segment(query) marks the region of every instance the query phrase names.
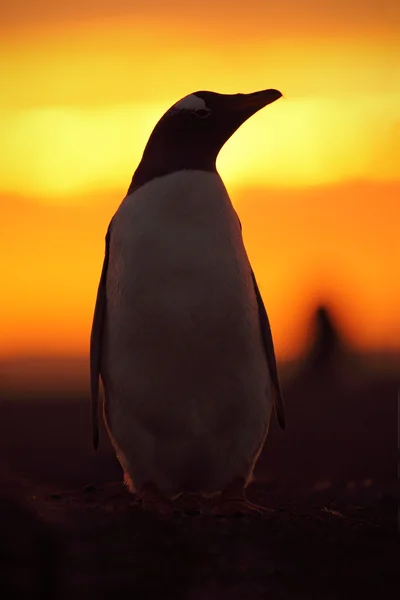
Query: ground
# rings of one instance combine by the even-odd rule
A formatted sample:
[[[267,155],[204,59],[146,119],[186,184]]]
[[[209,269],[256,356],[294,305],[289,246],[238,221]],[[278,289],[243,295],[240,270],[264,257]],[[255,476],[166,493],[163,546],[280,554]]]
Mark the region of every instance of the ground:
[[[396,502],[394,498],[366,493],[363,498],[332,490],[289,498],[263,484],[255,484],[249,487],[249,500],[274,509],[266,517],[218,518],[209,515],[209,501],[191,507],[188,515],[179,511],[187,505],[185,498],[176,500],[176,516],[162,516],[143,511],[139,501],[119,482],[69,491],[39,490],[25,498],[25,506],[14,511],[18,526],[13,525],[9,512],[3,528],[2,557],[8,557],[8,568],[1,579],[6,586],[6,599],[40,589],[40,598],[109,599],[118,597],[202,600],[262,598],[293,599],[398,598],[400,578],[400,560]],[[12,557],[7,542],[7,533],[13,540]],[[32,574],[27,577],[27,564]]]

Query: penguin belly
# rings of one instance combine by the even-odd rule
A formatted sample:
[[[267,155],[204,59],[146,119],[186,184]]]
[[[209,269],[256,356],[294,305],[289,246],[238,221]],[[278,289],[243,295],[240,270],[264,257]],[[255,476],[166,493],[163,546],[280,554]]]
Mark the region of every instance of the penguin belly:
[[[141,187],[123,201],[112,222],[107,280],[107,304],[102,370],[105,393],[104,417],[113,444],[131,490],[139,490],[145,483],[153,482],[165,496],[173,497],[183,492],[217,493],[238,476],[251,480],[254,465],[267,435],[272,405],[270,379],[259,326],[257,302],[251,277],[251,269],[243,243],[239,222],[222,181],[217,174],[198,171],[183,171],[154,180]]]

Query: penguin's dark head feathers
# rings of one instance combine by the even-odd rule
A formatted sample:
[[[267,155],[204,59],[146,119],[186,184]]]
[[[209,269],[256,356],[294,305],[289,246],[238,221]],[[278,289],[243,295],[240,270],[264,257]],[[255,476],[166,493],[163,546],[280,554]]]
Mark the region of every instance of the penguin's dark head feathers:
[[[187,96],[175,103],[161,118],[152,132],[144,151],[142,159],[135,173],[128,193],[152,179],[175,171],[191,169],[195,170],[216,171],[215,165],[218,154],[225,143],[246,120],[262,108],[280,98],[282,94],[274,88],[248,94],[221,94],[208,91],[198,91]]]

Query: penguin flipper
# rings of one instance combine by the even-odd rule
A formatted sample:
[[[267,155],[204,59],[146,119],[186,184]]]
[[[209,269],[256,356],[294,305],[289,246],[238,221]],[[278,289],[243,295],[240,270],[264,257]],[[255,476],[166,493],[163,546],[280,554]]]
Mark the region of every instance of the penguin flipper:
[[[285,414],[283,397],[279,380],[277,365],[270,325],[266,310],[260,293],[258,287],[253,270],[251,270],[252,279],[257,300],[260,326],[261,330],[264,347],[269,368],[271,377],[273,391],[274,404],[278,422],[281,428],[285,429]]]
[[[251,268],[251,274],[254,288],[257,300],[261,332],[272,383],[272,389],[274,404],[278,422],[281,428],[285,429],[286,422],[284,404],[282,392],[279,379],[276,360],[271,330],[269,321],[263,301],[260,293],[253,270]],[[242,226],[239,218],[237,214],[240,229],[242,232]]]
[[[99,439],[98,405],[99,397],[99,381],[101,374],[101,357],[103,332],[103,328],[106,310],[106,287],[107,273],[109,258],[109,248],[110,228],[109,226],[105,240],[105,255],[99,284],[98,288],[90,340],[90,374],[91,396],[91,415],[92,439],[94,448],[98,449]]]

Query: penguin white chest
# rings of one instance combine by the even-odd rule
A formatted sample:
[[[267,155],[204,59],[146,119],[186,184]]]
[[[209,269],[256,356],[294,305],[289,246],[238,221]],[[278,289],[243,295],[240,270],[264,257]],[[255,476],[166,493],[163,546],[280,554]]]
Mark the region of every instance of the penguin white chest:
[[[107,307],[102,371],[106,394],[106,421],[120,460],[134,488],[146,481],[155,481],[164,493],[173,494],[182,491],[218,491],[235,476],[249,477],[267,432],[271,407],[268,370],[259,326],[257,302],[251,277],[251,270],[242,239],[239,222],[223,183],[216,173],[200,171],[181,171],[154,180],[135,191],[123,201],[112,222],[107,284]]]

